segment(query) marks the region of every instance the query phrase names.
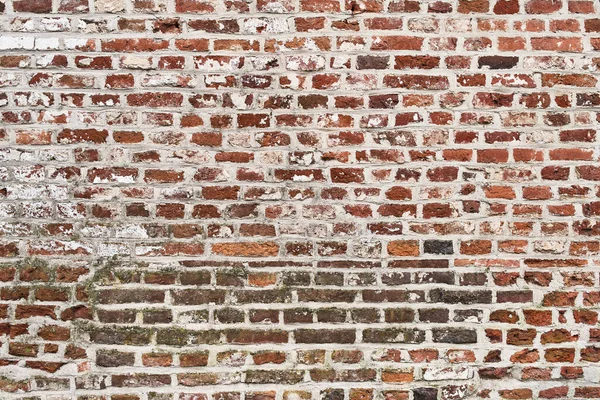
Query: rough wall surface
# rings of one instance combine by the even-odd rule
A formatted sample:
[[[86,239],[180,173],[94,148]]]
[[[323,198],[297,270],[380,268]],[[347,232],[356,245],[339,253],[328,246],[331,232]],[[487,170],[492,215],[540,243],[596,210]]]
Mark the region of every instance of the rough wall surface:
[[[7,0],[0,4],[0,399],[43,400],[411,400],[600,398],[599,253],[600,176],[598,127],[600,47],[600,4],[596,1],[518,0]]]

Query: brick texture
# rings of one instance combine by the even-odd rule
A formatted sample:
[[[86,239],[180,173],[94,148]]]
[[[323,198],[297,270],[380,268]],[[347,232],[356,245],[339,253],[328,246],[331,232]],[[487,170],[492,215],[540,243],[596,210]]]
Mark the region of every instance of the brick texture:
[[[600,118],[600,2],[583,0],[0,0],[0,398],[30,400],[364,400],[581,399],[600,398],[600,240],[600,149],[597,129]]]

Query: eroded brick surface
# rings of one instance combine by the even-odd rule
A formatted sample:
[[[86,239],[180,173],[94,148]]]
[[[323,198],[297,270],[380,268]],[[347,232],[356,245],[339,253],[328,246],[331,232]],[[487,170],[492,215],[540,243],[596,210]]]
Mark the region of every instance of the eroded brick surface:
[[[0,399],[35,400],[415,400],[600,398],[599,254],[600,174],[597,126],[599,120],[600,4],[589,0],[0,0]]]

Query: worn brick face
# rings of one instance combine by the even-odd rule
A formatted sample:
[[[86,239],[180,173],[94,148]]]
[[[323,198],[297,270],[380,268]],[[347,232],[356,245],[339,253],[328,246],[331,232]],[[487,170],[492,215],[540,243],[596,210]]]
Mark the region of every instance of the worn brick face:
[[[0,400],[366,400],[577,399],[600,398],[600,204],[598,126],[600,119],[600,2],[589,0],[0,0]]]

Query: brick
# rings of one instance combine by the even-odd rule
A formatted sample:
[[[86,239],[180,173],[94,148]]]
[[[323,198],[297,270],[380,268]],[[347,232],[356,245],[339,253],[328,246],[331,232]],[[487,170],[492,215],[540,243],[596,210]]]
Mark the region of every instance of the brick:
[[[14,11],[19,12],[42,13],[50,13],[52,9],[52,2],[47,0],[39,2],[35,1],[25,0],[17,0],[13,2],[13,7]]]
[[[548,14],[556,12],[562,8],[563,2],[560,0],[529,0],[525,5],[525,9],[528,14]]]
[[[279,248],[275,242],[265,242],[251,243],[239,242],[237,243],[220,243],[212,246],[212,252],[215,254],[239,257],[260,257],[275,256],[278,254]]]
[[[562,52],[580,52],[583,50],[583,46],[582,42],[580,38],[570,38],[564,37],[560,38],[548,37],[541,37],[537,38],[531,38],[531,45],[533,50],[546,50]]]
[[[423,42],[423,38],[406,36],[376,36],[372,38],[372,43],[371,50],[420,50],[422,46]]]

